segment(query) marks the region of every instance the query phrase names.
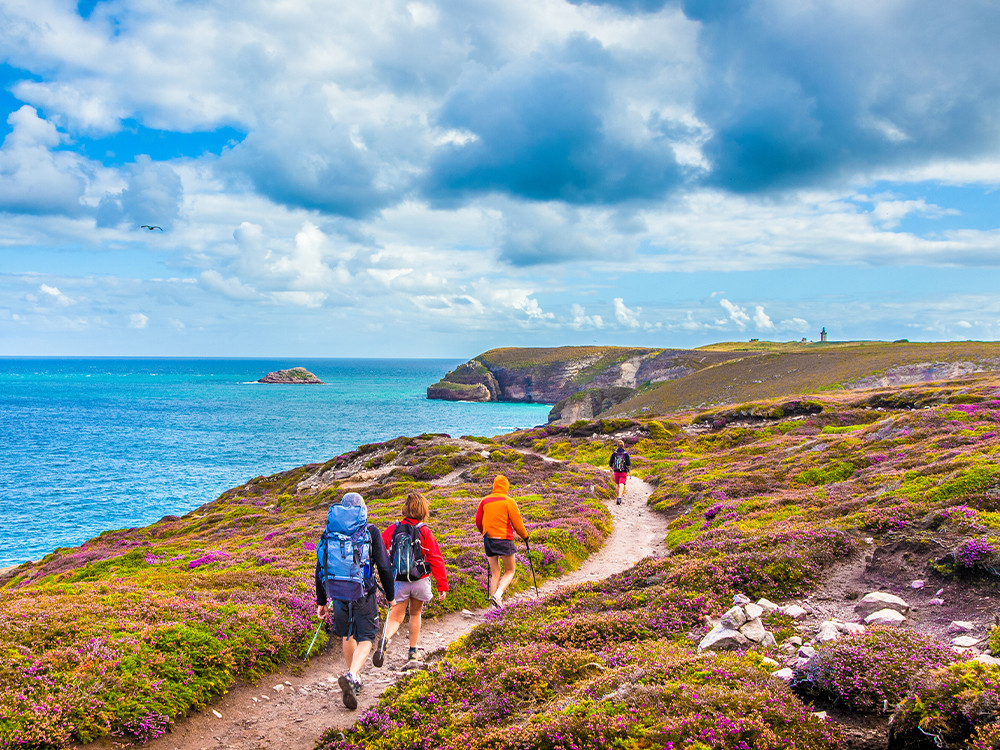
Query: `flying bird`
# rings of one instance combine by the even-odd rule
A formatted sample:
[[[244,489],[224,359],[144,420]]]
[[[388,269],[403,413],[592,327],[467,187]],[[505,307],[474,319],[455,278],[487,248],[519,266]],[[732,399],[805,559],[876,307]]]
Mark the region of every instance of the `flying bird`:
[[[140,229],[141,228],[146,229],[150,231],[158,230],[162,232],[163,231],[164,231],[162,227],[154,225],[141,225]]]

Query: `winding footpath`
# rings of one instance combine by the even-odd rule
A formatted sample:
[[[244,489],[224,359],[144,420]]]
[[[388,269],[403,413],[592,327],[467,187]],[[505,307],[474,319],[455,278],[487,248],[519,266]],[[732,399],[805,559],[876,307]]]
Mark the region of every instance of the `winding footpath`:
[[[376,703],[380,694],[401,675],[406,653],[406,635],[401,628],[381,670],[368,665],[363,675],[364,685],[357,711],[348,711],[343,706],[337,678],[344,670],[339,644],[312,658],[308,665],[289,665],[285,670],[266,676],[259,685],[238,685],[201,712],[179,720],[172,731],[144,746],[152,750],[221,750],[228,747],[244,750],[312,750],[318,737],[329,727],[348,729],[365,710]],[[598,580],[624,570],[650,554],[666,554],[667,520],[645,505],[653,487],[632,476],[622,506],[610,501],[609,507],[614,519],[613,533],[603,548],[586,560],[579,569],[539,587],[543,595],[566,585]],[[474,627],[484,610],[472,614],[453,613],[438,619],[424,621],[420,644],[429,653],[444,647]],[[88,746],[91,750],[113,747],[108,741]],[[513,599],[533,595],[533,590],[514,595]]]

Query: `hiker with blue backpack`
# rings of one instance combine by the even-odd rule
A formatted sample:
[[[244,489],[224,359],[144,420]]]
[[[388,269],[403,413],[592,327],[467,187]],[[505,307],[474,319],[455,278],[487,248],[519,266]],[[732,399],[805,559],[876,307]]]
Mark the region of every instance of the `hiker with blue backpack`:
[[[423,494],[414,492],[407,495],[402,508],[403,517],[399,522],[391,524],[383,533],[383,541],[389,550],[395,579],[396,601],[388,613],[382,637],[373,654],[373,665],[381,668],[390,641],[399,629],[408,610],[409,614],[409,648],[406,668],[418,666],[421,660],[421,653],[418,647],[424,605],[432,600],[431,573],[437,586],[439,600],[445,600],[449,588],[444,561],[438,543],[426,522],[429,515],[429,502]]]
[[[392,605],[395,596],[393,572],[386,548],[377,527],[367,522],[367,508],[361,495],[355,492],[347,492],[339,503],[329,507],[326,527],[317,546],[317,560],[315,578],[318,617],[326,621],[332,609],[334,631],[342,640],[343,651],[348,671],[337,680],[343,692],[343,703],[350,711],[358,708],[357,696],[362,690],[360,672],[371,650],[379,629],[379,615],[376,597],[377,586],[376,575],[381,582],[384,596]]]
[[[631,464],[630,456],[625,449],[625,443],[620,438],[617,442],[615,451],[611,455],[609,462],[609,467],[612,471],[617,493],[616,504],[620,505],[626,489],[626,483]]]

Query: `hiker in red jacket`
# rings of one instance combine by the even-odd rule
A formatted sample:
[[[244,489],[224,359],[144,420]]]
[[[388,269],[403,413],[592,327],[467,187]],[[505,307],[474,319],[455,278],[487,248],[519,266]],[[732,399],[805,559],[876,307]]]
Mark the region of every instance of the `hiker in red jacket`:
[[[381,668],[389,642],[398,630],[409,608],[409,648],[407,666],[421,662],[421,651],[418,646],[424,604],[432,600],[431,573],[436,583],[439,601],[445,599],[449,588],[445,566],[439,546],[431,530],[425,522],[429,514],[429,503],[422,493],[409,493],[403,504],[403,519],[387,527],[382,536],[394,568],[396,602],[389,611],[383,635],[373,654],[373,665]]]
[[[631,464],[630,456],[625,449],[625,445],[623,440],[619,439],[616,443],[616,449],[612,454],[609,460],[609,466],[612,471],[617,493],[616,504],[620,505],[626,489],[626,484]]]

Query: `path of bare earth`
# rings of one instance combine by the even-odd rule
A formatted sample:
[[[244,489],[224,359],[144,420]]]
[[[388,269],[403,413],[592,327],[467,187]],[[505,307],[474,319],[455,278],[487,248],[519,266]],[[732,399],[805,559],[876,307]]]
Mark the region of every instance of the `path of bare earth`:
[[[329,651],[313,657],[308,666],[299,665],[268,676],[258,685],[237,685],[205,710],[178,721],[172,731],[144,746],[150,750],[220,750],[225,747],[245,750],[311,750],[320,734],[329,727],[349,728],[364,710],[374,704],[387,686],[402,676],[407,643],[405,627],[395,639],[382,669],[376,669],[369,664],[363,676],[365,684],[357,712],[345,709],[337,679],[344,670],[339,644],[334,644]],[[603,548],[588,558],[579,569],[541,586],[541,593],[548,593],[562,586],[601,579],[626,569],[646,556],[665,553],[666,520],[645,505],[653,487],[635,478],[630,478],[623,505],[609,504],[614,520],[613,534]],[[479,623],[480,610],[471,616],[456,613],[424,622],[420,645],[429,652],[443,648]],[[89,750],[111,747],[109,742],[89,746]]]

